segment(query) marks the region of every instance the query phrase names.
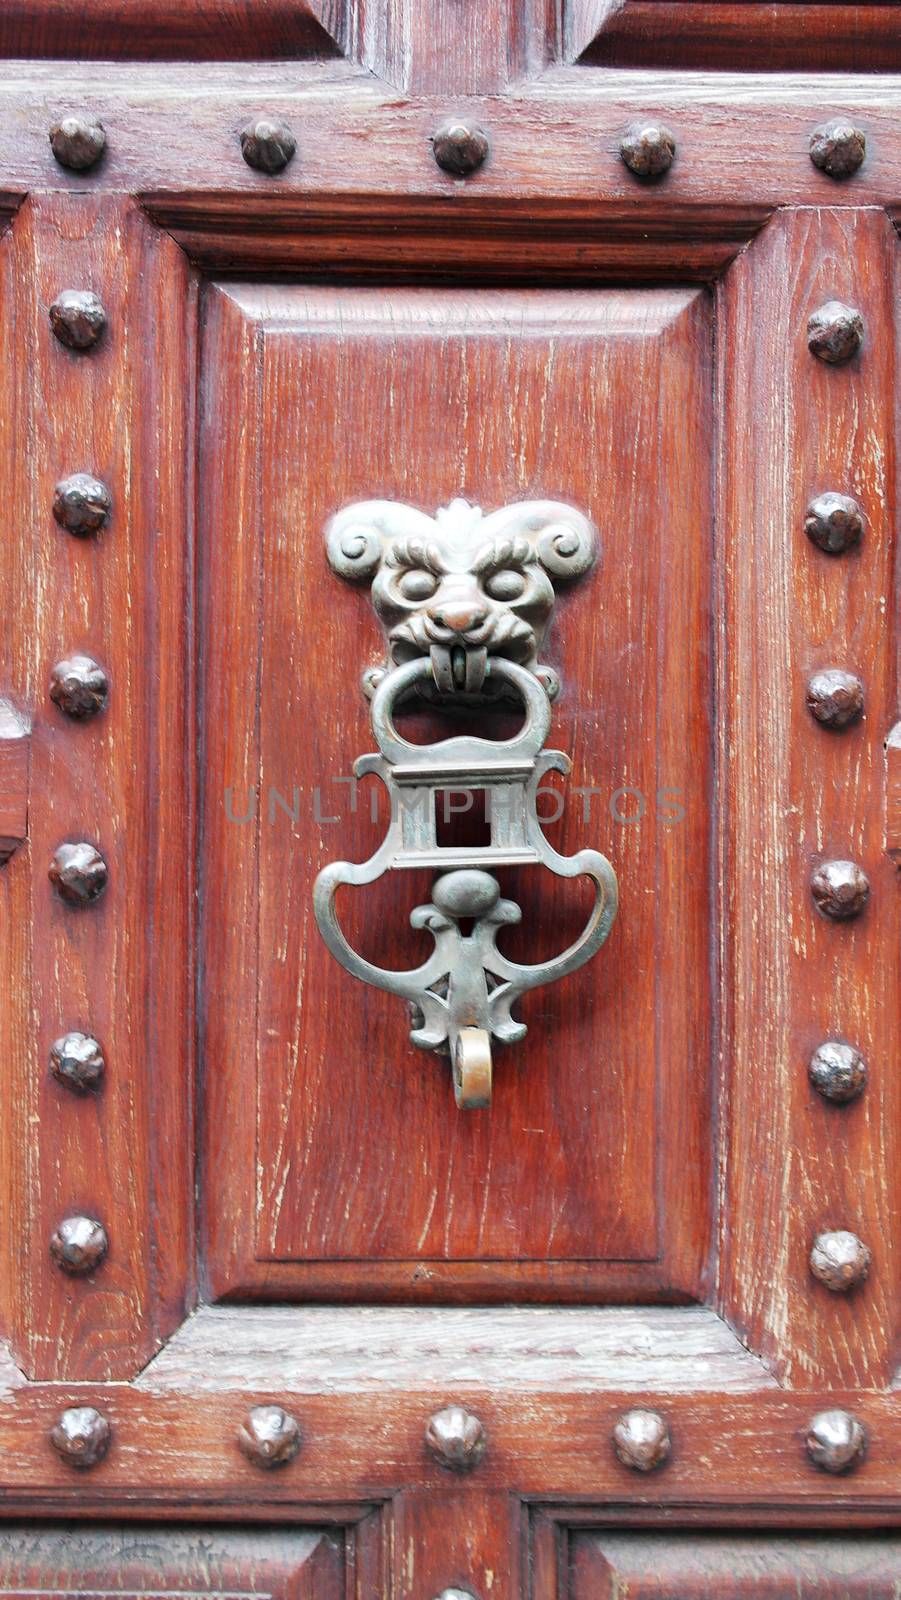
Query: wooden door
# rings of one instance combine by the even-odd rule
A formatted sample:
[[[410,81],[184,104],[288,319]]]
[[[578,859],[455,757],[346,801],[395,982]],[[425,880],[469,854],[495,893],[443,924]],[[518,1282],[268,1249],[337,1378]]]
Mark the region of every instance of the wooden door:
[[[901,37],[891,5],[644,3],[303,0],[95,0],[79,9],[19,0],[1,17],[0,481],[5,485],[0,648],[0,1186],[0,1594],[532,1600],[889,1597],[901,1578],[899,899],[901,828],[896,419]],[[386,873],[337,896],[344,935],[365,960],[394,972],[427,962],[448,864],[497,870],[507,964],[549,962],[580,936],[591,886],[547,867],[590,848],[616,871],[619,911],[590,963],[516,1001],[519,1042],[494,1043],[491,1106],[458,1108],[449,1055],[410,1042],[426,1014],[344,970],[317,927],[313,882],[329,862],[366,862],[395,825],[389,796],[431,760],[426,812]],[[484,692],[500,675],[552,718],[539,790],[529,849],[480,811],[488,768],[455,766],[440,740],[514,739],[516,704]],[[353,776],[378,734],[378,697],[412,661],[428,688],[398,707],[410,761]],[[465,910],[425,1005],[447,1015],[478,930]]]

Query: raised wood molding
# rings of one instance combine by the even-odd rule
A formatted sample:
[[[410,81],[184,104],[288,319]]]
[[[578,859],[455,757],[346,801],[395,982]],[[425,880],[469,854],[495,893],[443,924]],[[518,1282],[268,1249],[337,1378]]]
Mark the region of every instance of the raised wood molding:
[[[721,536],[720,752],[723,1017],[723,1168],[719,1302],[727,1318],[789,1385],[884,1385],[894,1364],[898,1321],[901,1088],[894,1066],[901,1052],[901,976],[897,962],[898,878],[885,854],[884,737],[896,711],[897,616],[885,598],[893,593],[896,468],[893,429],[897,239],[884,214],[823,209],[780,213],[727,275],[719,288]],[[867,1092],[848,1107],[834,1107],[810,1088],[806,1067],[814,1047],[831,1036],[857,1043],[871,1066]],[[831,923],[813,908],[809,882],[814,866],[828,856],[861,861],[872,885],[871,904],[859,922]],[[804,702],[808,675],[826,665],[849,666],[866,680],[866,714],[839,736],[813,722]],[[811,497],[834,486],[860,499],[866,523],[861,546],[841,558],[825,554],[804,536],[804,512]],[[869,1280],[849,1296],[830,1293],[809,1272],[813,1236],[826,1229],[850,1229],[872,1246]],[[867,343],[846,367],[817,362],[806,347],[809,313],[833,297],[862,308]]]
[[[205,291],[198,540],[199,632],[209,643],[198,684],[203,746],[200,1034],[203,1058],[220,1064],[206,1085],[200,1190],[209,1298],[432,1301],[703,1299],[709,1258],[712,1163],[708,890],[712,783],[707,650],[686,643],[705,636],[710,612],[712,328],[710,296],[696,289],[538,291],[284,286],[225,280]],[[594,804],[568,790],[555,842],[568,851],[590,838],[616,858],[622,897],[631,907],[588,987],[545,997],[524,1062],[500,1061],[492,1116],[456,1120],[447,1073],[411,1048],[406,1014],[350,984],[319,941],[312,915],[313,873],[337,851],[362,859],[379,843],[383,823],[341,803],[340,781],[371,737],[357,680],[372,658],[370,617],[329,570],[321,533],[334,509],[371,493],[437,507],[464,487],[487,508],[521,498],[539,481],[560,482],[599,524],[604,545],[593,593],[578,594],[548,642],[564,678],[554,726]],[[383,928],[378,959],[403,968],[414,954],[407,915],[424,885],[411,876],[345,897],[358,938]],[[549,954],[577,933],[576,899],[524,874],[518,882]],[[625,568],[650,636],[632,663],[634,624],[617,599],[617,574]],[[609,803],[621,781],[645,796],[640,828],[615,823]],[[433,402],[446,415],[491,418],[476,439],[426,426]],[[656,439],[639,477],[621,440]],[[684,816],[671,826],[656,799],[667,788],[684,798]],[[390,462],[374,457],[371,417],[396,441]],[[272,794],[297,789],[297,816],[271,813]],[[336,415],[346,432],[328,476],[310,469],[334,451]],[[665,505],[670,545],[645,537]],[[654,919],[655,895],[682,912],[663,926]],[[307,654],[328,613],[327,650]],[[366,1144],[360,1129],[376,1116],[380,1136]],[[574,447],[581,428],[595,441],[590,453]],[[615,725],[595,711],[618,705]],[[243,407],[226,401],[237,383]],[[322,821],[338,808],[341,828]]]
[[[675,1595],[691,1600],[715,1593],[722,1600],[792,1593],[840,1597],[844,1600],[895,1600],[901,1551],[901,1538],[872,1535],[864,1539],[806,1536],[780,1537],[717,1537],[696,1531],[689,1534],[655,1533],[645,1528],[624,1532],[567,1529],[567,1581],[560,1589],[548,1587],[548,1600],[556,1594],[561,1600],[669,1600]]]
[[[322,58],[346,52],[352,31],[354,0],[135,0],[92,0],[92,4],[75,13],[59,0],[8,0],[0,17],[0,56],[16,59],[42,58],[164,61],[180,59],[206,60]]]
[[[0,1020],[4,1058],[14,1064],[1,1085],[5,1199],[0,1280],[7,1332],[17,1361],[33,1376],[128,1377],[142,1366],[183,1317],[191,1282],[191,1129],[190,896],[182,892],[190,874],[191,806],[187,743],[192,711],[186,599],[190,564],[192,361],[195,316],[193,275],[182,253],[126,198],[83,194],[30,196],[0,247],[10,291],[3,296],[4,340],[19,356],[7,366],[2,400],[4,471],[19,512],[7,562],[10,674],[32,716],[29,845],[8,873],[0,915],[4,997]],[[53,663],[71,649],[85,649],[102,661],[112,683],[105,714],[82,724],[63,717],[46,692]],[[68,352],[51,334],[47,309],[61,287],[86,281],[103,297],[111,323],[102,345],[86,359]],[[109,865],[109,887],[96,905],[73,911],[53,892],[46,873],[59,842],[83,838],[98,845]],[[50,514],[54,485],[66,473],[86,469],[100,475],[113,495],[110,522],[94,539],[74,538]],[[101,1091],[78,1098],[51,1077],[47,1060],[53,1040],[72,1028],[99,1038],[108,1064]],[[81,1213],[102,1222],[109,1237],[109,1258],[89,1277],[69,1278],[50,1260],[49,1238],[63,1216]]]
[[[205,1306],[191,1317],[136,1381],[139,1389],[157,1393],[179,1390],[220,1392],[257,1386],[263,1392],[283,1387],[322,1393],[367,1392],[386,1395],[400,1389],[454,1390],[459,1385],[493,1391],[549,1391],[562,1381],[569,1391],[599,1394],[611,1387],[619,1391],[670,1393],[712,1390],[722,1394],[774,1389],[775,1381],[712,1310],[692,1307],[499,1308],[255,1307]]]
[[[656,1515],[670,1523],[681,1518],[710,1521],[717,1507],[763,1525],[818,1525],[839,1517],[850,1527],[901,1516],[901,1394],[851,1390],[725,1394],[705,1389],[649,1398],[665,1415],[674,1443],[669,1462],[650,1482],[619,1463],[610,1436],[623,1411],[637,1405],[635,1390],[574,1391],[562,1380],[551,1389],[481,1388],[473,1382],[420,1390],[311,1392],[303,1388],[154,1391],[129,1384],[30,1383],[0,1401],[0,1517],[31,1514],[211,1517],[217,1520],[296,1518],[299,1506],[329,1507],[389,1499],[401,1492],[426,1492],[438,1499],[457,1482],[431,1457],[423,1441],[432,1413],[454,1403],[479,1416],[489,1441],[483,1461],[461,1485],[474,1504],[495,1493],[531,1499],[576,1500],[598,1512],[653,1500]],[[810,1463],[803,1444],[813,1415],[832,1405],[851,1410],[868,1431],[868,1455],[855,1471],[835,1481]],[[236,1435],[251,1406],[279,1404],[296,1416],[304,1442],[289,1465],[264,1474],[239,1451]],[[112,1441],[106,1458],[90,1472],[76,1473],[53,1452],[47,1437],[64,1406],[94,1405],[111,1421]]]
[[[843,5],[831,0],[711,0],[564,0],[566,60],[586,66],[633,67],[666,66],[670,68],[822,73],[897,72],[901,63],[901,42],[896,9],[891,0],[879,0],[874,4]]]

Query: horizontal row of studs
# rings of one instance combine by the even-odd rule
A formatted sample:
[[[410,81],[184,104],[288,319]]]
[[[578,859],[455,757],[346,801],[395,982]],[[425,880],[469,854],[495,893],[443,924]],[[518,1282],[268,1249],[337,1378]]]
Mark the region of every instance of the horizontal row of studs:
[[[846,118],[836,118],[815,128],[809,138],[809,156],[814,165],[833,179],[846,179],[860,168],[866,156],[866,134]],[[661,122],[649,120],[630,124],[620,139],[620,157],[629,170],[643,180],[661,179],[673,164],[678,146],[673,132]],[[433,154],[439,167],[455,178],[469,177],[483,165],[491,150],[488,135],[479,125],[460,117],[444,122],[432,135]],[[291,128],[280,118],[262,115],[251,120],[239,133],[241,153],[249,166],[271,176],[284,170],[297,153],[297,140]],[[49,131],[50,146],[58,162],[69,170],[84,172],[98,164],[108,144],[103,124],[95,118],[70,115],[53,124]]]
[[[235,1444],[254,1465],[267,1469],[287,1465],[300,1451],[304,1437],[298,1419],[278,1405],[262,1405],[252,1408],[235,1433]],[[460,1406],[450,1406],[429,1418],[424,1433],[424,1447],[443,1468],[456,1473],[471,1473],[485,1459],[489,1440],[480,1419]],[[672,1452],[672,1439],[666,1419],[657,1411],[638,1408],[623,1413],[612,1430],[611,1445],[618,1459],[629,1469],[646,1473],[664,1466]],[[831,1473],[844,1472],[858,1463],[866,1451],[867,1439],[863,1425],[848,1413],[838,1409],[820,1412],[812,1418],[804,1440],[807,1456],[817,1466]],[[107,1454],[113,1437],[109,1419],[90,1406],[65,1409],[49,1436],[60,1457],[79,1469],[93,1467]]]

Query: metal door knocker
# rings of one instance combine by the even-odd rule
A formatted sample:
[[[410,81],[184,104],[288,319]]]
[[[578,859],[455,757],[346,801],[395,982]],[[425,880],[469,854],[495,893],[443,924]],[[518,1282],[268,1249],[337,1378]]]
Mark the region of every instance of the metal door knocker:
[[[333,862],[319,873],[314,888],[314,915],[329,949],[350,973],[411,1003],[413,1043],[451,1056],[456,1104],[467,1109],[490,1104],[492,1080],[491,1039],[510,1044],[523,1038],[527,1026],[510,1015],[514,1002],[528,990],[567,975],[586,963],[605,941],[617,912],[617,880],[606,857],[590,848],[562,857],[549,843],[537,817],[537,790],[546,772],[571,770],[567,755],[544,748],[559,680],[537,657],[555,601],[553,581],[579,578],[596,556],[596,531],[584,515],[561,503],[540,501],[512,505],[489,515],[457,499],[433,519],[412,507],[385,501],[358,502],[334,517],[327,530],[328,559],[342,578],[371,581],[373,603],[386,632],[388,662],[363,676],[378,753],[361,756],[354,765],[357,776],[375,773],[390,792],[391,820],[384,843],[366,863]],[[336,918],[335,899],[338,886],[370,884],[388,870],[436,868],[431,903],[414,908],[411,925],[431,932],[435,949],[416,969],[396,972],[371,964],[350,947]],[[556,958],[529,966],[509,960],[496,947],[501,928],[522,919],[519,905],[502,897],[491,867],[540,863],[561,877],[589,876],[595,887],[595,903],[580,937]],[[427,746],[410,743],[396,731],[394,710],[418,694],[446,707],[477,707],[503,695],[521,702],[526,720],[514,737],[497,741],[466,733]],[[437,839],[436,800],[448,790],[483,791],[491,842],[473,847],[446,846]]]

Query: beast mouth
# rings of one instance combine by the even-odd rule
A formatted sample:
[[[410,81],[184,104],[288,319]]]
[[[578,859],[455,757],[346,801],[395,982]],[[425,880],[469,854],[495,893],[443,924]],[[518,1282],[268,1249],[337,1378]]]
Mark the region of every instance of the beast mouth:
[[[527,622],[510,614],[494,615],[478,626],[461,633],[441,626],[427,616],[416,616],[396,626],[388,635],[392,658],[397,664],[431,653],[435,648],[468,654],[481,652],[505,657],[520,664],[527,663],[537,650],[535,633]]]
[[[389,635],[391,659],[396,666],[426,656],[430,658],[435,689],[439,695],[477,696],[484,692],[489,656],[501,656],[526,667],[532,662],[537,648],[535,635],[528,623],[508,613],[494,615],[477,627],[461,634],[437,624],[433,619],[423,615],[413,617],[395,627]]]

